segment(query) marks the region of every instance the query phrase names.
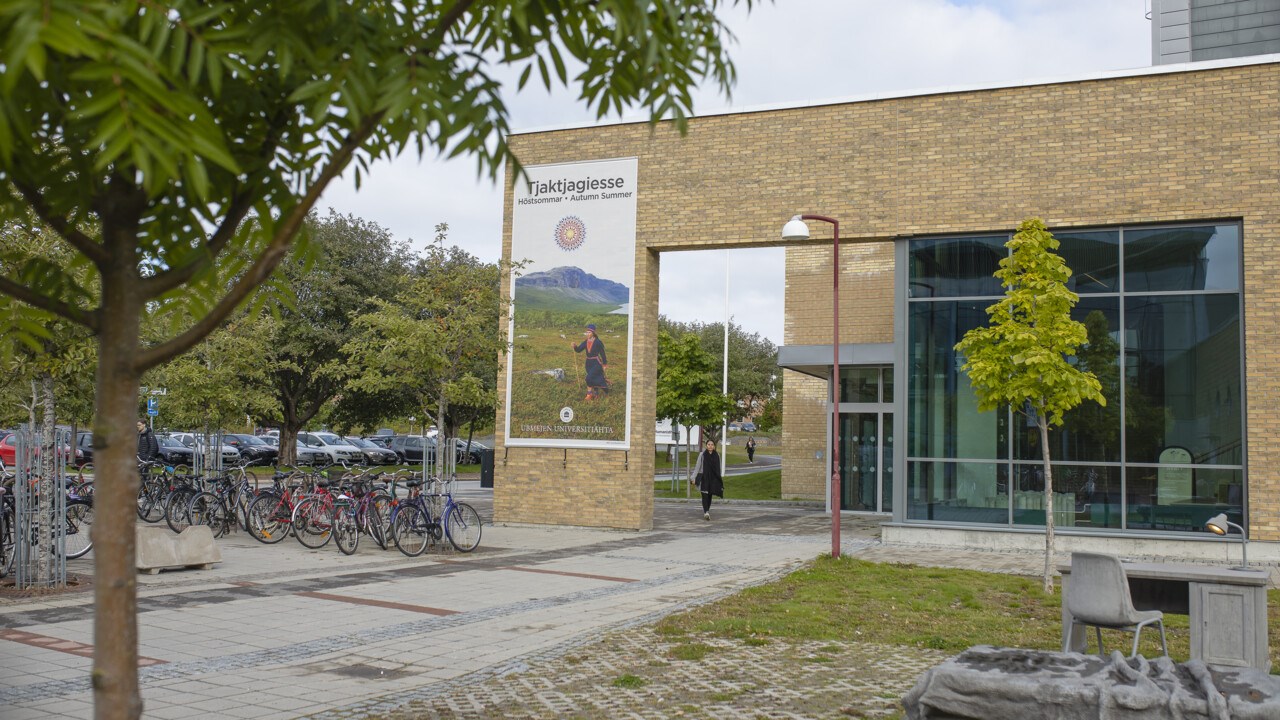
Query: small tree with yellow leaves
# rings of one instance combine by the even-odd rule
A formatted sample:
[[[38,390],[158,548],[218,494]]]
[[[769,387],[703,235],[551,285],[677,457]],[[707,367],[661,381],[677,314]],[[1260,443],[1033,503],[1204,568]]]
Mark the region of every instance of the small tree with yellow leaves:
[[[1088,339],[1085,325],[1069,317],[1079,297],[1065,285],[1072,272],[1055,250],[1060,246],[1041,219],[1033,218],[1024,221],[1006,245],[1011,251],[994,274],[1005,287],[1005,298],[986,309],[990,317],[989,326],[971,329],[955,347],[966,359],[962,369],[967,373],[982,411],[1010,407],[1031,417],[1039,428],[1044,469],[1046,548],[1043,580],[1046,593],[1052,591],[1052,565],[1054,542],[1053,485],[1048,428],[1062,425],[1063,413],[1090,399],[1105,407],[1100,381],[1091,373],[1079,369],[1069,360]]]

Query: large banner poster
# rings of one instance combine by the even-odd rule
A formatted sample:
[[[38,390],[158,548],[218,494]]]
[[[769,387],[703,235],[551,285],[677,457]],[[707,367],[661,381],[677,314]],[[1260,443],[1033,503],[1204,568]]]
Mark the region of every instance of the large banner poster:
[[[514,194],[511,259],[526,264],[513,273],[510,336],[512,346],[507,377],[506,445],[524,446],[627,449],[630,441],[631,307],[635,268],[637,193],[637,158],[527,167],[527,179],[517,179]]]

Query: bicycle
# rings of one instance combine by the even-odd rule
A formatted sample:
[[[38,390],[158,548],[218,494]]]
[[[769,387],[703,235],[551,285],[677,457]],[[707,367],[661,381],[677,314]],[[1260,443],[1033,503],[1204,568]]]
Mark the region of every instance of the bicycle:
[[[176,489],[179,483],[188,482],[189,469],[182,465],[171,466],[158,461],[139,461],[140,481],[138,495],[138,514],[140,519],[150,523],[156,523],[165,517],[166,506],[165,502],[169,493]]]
[[[243,525],[247,528],[247,518],[241,523],[241,498],[250,492],[247,481],[242,477],[238,480],[231,476],[223,476],[213,480],[213,491],[203,491],[194,496],[188,503],[186,510],[187,519],[190,525],[204,525],[209,526],[214,537],[220,537]]]
[[[275,544],[289,535],[293,528],[292,519],[299,495],[304,487],[307,475],[294,468],[287,472],[277,471],[272,477],[273,487],[259,492],[246,510],[246,519],[247,529],[251,536],[265,544]]]
[[[81,497],[69,492],[62,519],[66,532],[61,554],[67,559],[77,559],[89,553],[93,546],[91,531],[94,515],[92,497]],[[5,577],[12,571],[16,556],[18,533],[16,517],[16,498],[12,492],[16,477],[13,473],[4,473],[0,478],[0,577]],[[38,521],[31,526],[30,547],[37,547],[41,534]],[[38,478],[32,478],[32,485],[38,483]],[[57,522],[51,516],[50,521]]]
[[[313,491],[298,501],[293,510],[291,520],[295,537],[305,547],[312,549],[319,549],[328,543],[332,536],[336,495],[330,490],[331,482],[327,479],[328,467],[316,473],[321,477],[315,481]]]
[[[470,552],[478,546],[482,535],[482,522],[477,511],[469,504],[455,501],[448,483],[437,478],[425,480],[414,480],[405,484],[410,490],[410,498],[396,507],[392,523],[393,529],[393,540],[402,553],[411,557],[421,555],[431,543],[446,537],[455,549],[461,552]],[[440,490],[429,494],[422,491],[424,485],[435,486]]]

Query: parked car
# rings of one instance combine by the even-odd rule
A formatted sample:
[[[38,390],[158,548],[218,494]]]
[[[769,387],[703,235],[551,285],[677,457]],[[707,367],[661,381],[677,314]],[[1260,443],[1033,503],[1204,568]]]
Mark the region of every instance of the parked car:
[[[468,448],[467,440],[460,438],[455,438],[456,463],[461,464],[479,464],[481,451],[490,451],[491,449],[486,445],[477,441],[471,441]]]
[[[16,464],[16,448],[17,436],[15,432],[10,432],[0,439],[0,465],[7,467],[12,466]],[[72,451],[70,446],[66,442],[59,444],[60,454],[70,461],[72,457]],[[39,453],[39,449],[37,446],[37,457]]]
[[[756,432],[756,426],[754,422],[747,421],[741,424],[741,430],[745,432]]]
[[[180,465],[191,466],[194,461],[194,450],[170,437],[158,435],[157,438],[161,460],[167,465],[173,466]]]
[[[203,448],[204,440],[202,435],[188,432],[172,432],[165,435],[196,451],[203,452]],[[239,463],[241,459],[241,453],[234,447],[229,445],[224,442],[221,446],[222,463]]]
[[[363,463],[365,459],[364,454],[360,448],[351,445],[334,433],[322,432],[314,433],[299,433],[298,438],[311,449],[325,452],[329,457],[330,462]]]
[[[330,455],[322,450],[308,446],[299,440],[296,444],[295,454],[297,466],[307,466],[316,467],[331,464]]]
[[[398,458],[395,452],[380,446],[368,440],[348,435],[345,439],[349,444],[360,449],[365,457],[365,463],[373,465],[383,465],[394,464],[398,462]]]
[[[426,462],[435,463],[436,447],[434,438],[424,438],[420,436],[394,436],[389,449],[396,453],[401,463],[412,464],[420,464],[424,462],[424,443],[425,445]]]
[[[278,448],[253,435],[243,434],[228,434],[223,437],[224,443],[236,448],[250,464],[261,465],[274,465],[278,457]]]
[[[80,466],[93,462],[93,449],[92,444],[93,436],[91,432],[78,432],[76,437],[77,459],[77,465]]]
[[[382,435],[382,434],[376,435],[367,435],[361,438],[377,446],[388,450],[394,436],[393,434]]]
[[[299,466],[311,466],[326,465],[330,463],[329,454],[309,447],[300,440],[295,440],[295,463]],[[274,435],[263,435],[258,437],[266,446],[276,451],[275,462],[279,463],[279,431],[272,431]]]

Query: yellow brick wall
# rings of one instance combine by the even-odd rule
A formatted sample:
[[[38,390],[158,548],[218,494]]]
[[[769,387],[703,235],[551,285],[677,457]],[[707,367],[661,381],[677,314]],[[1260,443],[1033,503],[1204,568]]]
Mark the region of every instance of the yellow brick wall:
[[[573,523],[635,528],[651,526],[652,432],[658,254],[661,250],[782,245],[780,227],[793,213],[812,212],[839,218],[844,241],[878,243],[910,235],[1008,230],[1032,214],[1057,228],[1239,217],[1244,226],[1246,368],[1251,532],[1258,539],[1280,540],[1280,478],[1264,470],[1279,464],[1280,376],[1273,370],[1280,358],[1280,285],[1274,282],[1280,258],[1280,64],[1267,64],[913,97],[692,119],[683,138],[670,124],[628,124],[517,135],[510,142],[523,163],[535,164],[636,156],[639,160],[638,233],[632,422],[634,454],[625,470],[621,452],[569,450],[569,470],[562,468],[564,451],[512,447],[505,466],[500,446],[494,515],[501,521]],[[823,342],[820,301],[802,321],[789,303],[788,314],[798,324],[786,342]],[[507,190],[503,250],[510,253],[511,190]],[[812,247],[828,247],[829,230],[814,222]],[[850,342],[861,342],[856,326],[850,326]],[[864,295],[890,294],[889,285]],[[845,286],[857,297],[857,279]]]
[[[826,500],[826,479],[830,468],[825,439],[829,409],[826,381],[787,370],[783,375],[782,496],[788,498]],[[893,343],[894,247],[892,242],[868,242],[842,244],[840,250],[840,344]],[[832,334],[833,247],[807,245],[788,248],[786,252],[784,345],[831,345]],[[810,222],[811,233],[828,226],[819,222]]]

